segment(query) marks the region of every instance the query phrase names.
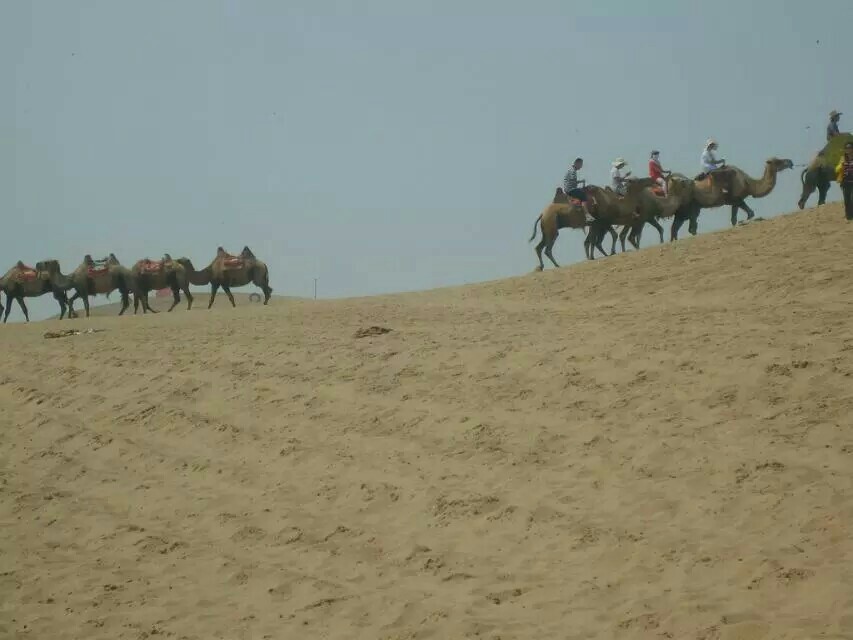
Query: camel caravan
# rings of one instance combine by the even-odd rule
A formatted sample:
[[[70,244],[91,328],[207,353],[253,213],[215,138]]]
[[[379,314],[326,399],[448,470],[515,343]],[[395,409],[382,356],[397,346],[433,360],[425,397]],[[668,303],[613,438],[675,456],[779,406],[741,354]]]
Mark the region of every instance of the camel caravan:
[[[552,201],[537,217],[530,242],[536,238],[538,228],[542,237],[535,249],[539,264],[536,269],[540,271],[544,269],[542,253],[557,267],[552,251],[561,228],[582,229],[585,233],[584,246],[586,259],[594,259],[596,250],[604,256],[616,254],[617,237],[624,253],[626,239],[635,249],[639,249],[642,231],[647,223],[656,229],[664,243],[664,232],[659,220],[671,219],[670,241],[675,241],[685,221],[692,236],[698,233],[698,220],[701,210],[726,206],[731,207],[731,224],[737,226],[739,209],[746,212],[748,221],[754,219],[755,213],[746,202],[747,198],[763,198],[775,188],[778,173],[794,166],[792,160],[773,157],[766,160],[762,177],[754,178],[736,166],[728,165],[706,171],[692,179],[682,174],[659,171],[657,176],[651,166],[657,154],[653,151],[649,178],[619,177],[613,185],[604,187],[589,185],[567,189],[558,187]],[[610,254],[601,245],[608,233],[612,239]],[[614,172],[625,166],[624,160],[618,159],[614,164]],[[716,143],[711,139],[706,145],[706,151],[715,149]],[[622,228],[617,235],[616,227]]]
[[[703,172],[693,178],[664,170],[660,163],[658,150],[651,153],[648,178],[635,178],[621,172],[626,163],[620,158],[614,161],[611,173],[612,184],[602,188],[577,179],[577,172],[583,165],[582,158],[577,158],[566,174],[562,188],[558,187],[552,200],[537,217],[529,243],[541,232],[541,239],[534,249],[538,260],[537,271],[544,270],[543,253],[557,267],[552,251],[561,228],[581,229],[585,232],[584,251],[587,259],[594,260],[596,251],[605,256],[616,254],[617,238],[624,253],[626,238],[635,249],[639,249],[642,231],[647,223],[657,230],[663,244],[664,232],[659,220],[671,219],[670,241],[677,240],[679,231],[686,221],[690,235],[697,235],[699,214],[702,210],[727,206],[731,208],[731,225],[738,225],[738,211],[744,210],[747,222],[755,219],[755,213],[745,200],[763,198],[774,190],[779,172],[795,167],[792,160],[770,157],[765,162],[763,174],[756,179],[741,169],[715,157],[716,141],[709,138],[702,154]],[[802,210],[813,191],[818,190],[818,205],[823,205],[832,182],[837,181],[844,191],[847,220],[853,218],[853,134],[838,131],[839,112],[832,111],[827,129],[827,142],[801,173],[802,193],[797,205]],[[602,242],[608,234],[613,238],[609,254],[604,248]]]
[[[80,265],[70,274],[62,274],[58,260],[51,259],[39,261],[33,268],[20,261],[0,278],[0,292],[6,292],[6,307],[0,304],[4,324],[8,319],[13,301],[17,301],[28,323],[29,317],[25,299],[51,293],[60,306],[60,319],[78,317],[72,305],[76,299],[82,299],[87,318],[90,312],[89,297],[119,291],[121,298],[120,316],[129,308],[131,293],[134,298],[134,313],[142,306],[143,313],[157,313],[147,302],[150,291],[172,289],[173,301],[168,311],[172,311],[181,301],[180,291],[186,296],[188,310],[192,308],[193,298],[188,285],[210,286],[211,290],[208,309],[213,305],[217,292],[221,286],[233,306],[237,306],[230,288],[253,284],[263,290],[265,306],[272,295],[267,265],[256,257],[247,246],[239,255],[233,255],[218,247],[216,256],[211,263],[198,272],[189,258],[173,259],[167,254],[160,260],[141,259],[129,268],[121,264],[113,253],[97,261],[87,254]],[[71,290],[75,291],[69,300],[67,293]]]

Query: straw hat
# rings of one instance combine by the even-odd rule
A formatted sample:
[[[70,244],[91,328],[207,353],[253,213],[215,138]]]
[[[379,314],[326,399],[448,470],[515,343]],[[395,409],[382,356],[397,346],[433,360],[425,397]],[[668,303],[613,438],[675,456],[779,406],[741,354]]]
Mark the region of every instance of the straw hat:
[[[832,110],[829,115],[831,119],[832,118],[842,115],[842,113],[837,111],[838,110]]]
[[[622,165],[626,165],[627,164],[624,158],[618,157],[620,158],[618,158],[612,162],[612,167],[616,168]]]
[[[705,149],[708,149],[710,146],[718,144],[716,140],[712,138],[709,138],[706,142]]]

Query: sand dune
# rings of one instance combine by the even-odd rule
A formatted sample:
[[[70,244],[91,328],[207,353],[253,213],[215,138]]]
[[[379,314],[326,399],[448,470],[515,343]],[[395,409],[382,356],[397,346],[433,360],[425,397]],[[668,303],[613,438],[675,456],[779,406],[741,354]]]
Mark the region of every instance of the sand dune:
[[[491,283],[401,295],[334,301],[288,301],[146,316],[8,325],[0,330],[4,366],[0,378],[0,613],[0,636],[43,639],[482,638],[667,638],[707,640],[853,637],[853,282],[850,265],[853,231],[836,204],[603,260]],[[43,332],[71,326],[104,331],[46,340]],[[392,331],[356,338],[356,331],[377,325]]]

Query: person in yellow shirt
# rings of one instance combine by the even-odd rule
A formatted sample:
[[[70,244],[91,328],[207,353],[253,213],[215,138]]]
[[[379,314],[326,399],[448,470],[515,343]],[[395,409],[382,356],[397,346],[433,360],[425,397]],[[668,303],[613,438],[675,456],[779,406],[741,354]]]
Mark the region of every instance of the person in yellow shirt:
[[[845,209],[845,216],[847,220],[853,220],[853,142],[846,142],[844,149],[844,153],[835,169],[836,179],[842,190]]]

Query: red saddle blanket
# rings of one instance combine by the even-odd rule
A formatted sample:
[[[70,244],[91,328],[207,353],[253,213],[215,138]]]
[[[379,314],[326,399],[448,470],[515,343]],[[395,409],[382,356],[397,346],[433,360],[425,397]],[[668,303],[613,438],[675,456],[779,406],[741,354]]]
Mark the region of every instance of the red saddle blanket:
[[[142,273],[146,273],[150,274],[154,273],[158,273],[162,271],[164,267],[164,260],[154,261],[146,259],[138,262],[139,269]]]
[[[28,281],[36,278],[38,274],[35,269],[26,265],[24,265],[18,269],[18,279]]]
[[[87,272],[89,277],[93,278],[105,275],[109,272],[109,265],[105,265],[101,266],[89,267]]]

